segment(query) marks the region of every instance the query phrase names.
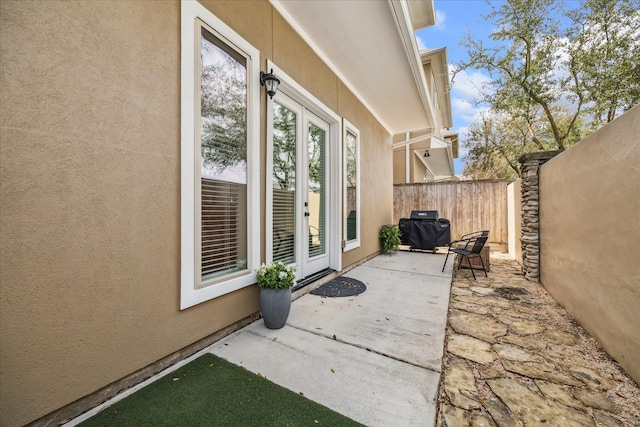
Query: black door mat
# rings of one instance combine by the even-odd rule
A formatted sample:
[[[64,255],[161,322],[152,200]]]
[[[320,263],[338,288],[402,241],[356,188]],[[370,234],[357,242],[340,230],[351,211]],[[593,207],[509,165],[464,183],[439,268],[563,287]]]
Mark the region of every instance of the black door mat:
[[[366,290],[366,285],[361,281],[348,277],[340,276],[324,284],[309,293],[314,295],[330,297],[345,297],[358,295]]]

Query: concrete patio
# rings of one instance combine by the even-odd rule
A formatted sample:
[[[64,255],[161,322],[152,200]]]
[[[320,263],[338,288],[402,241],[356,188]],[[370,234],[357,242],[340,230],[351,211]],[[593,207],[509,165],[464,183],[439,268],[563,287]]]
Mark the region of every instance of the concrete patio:
[[[436,416],[436,399],[441,368],[451,276],[451,264],[441,273],[444,256],[412,252],[399,252],[392,255],[381,255],[349,271],[344,275],[364,282],[368,289],[357,297],[329,298],[306,294],[294,302],[286,326],[279,330],[268,330],[260,320],[209,347],[211,352],[252,371],[366,425],[377,426],[392,426],[407,425],[434,426]]]
[[[491,252],[491,271],[486,279],[482,273],[474,281],[469,270],[456,271],[452,280],[452,256],[442,273],[443,255],[413,252],[399,252],[392,255],[380,255],[344,274],[364,282],[368,289],[358,296],[334,298],[306,294],[294,301],[286,327],[279,330],[268,330],[260,319],[156,376],[70,422],[69,426],[74,425],[206,352],[211,352],[368,426],[520,426],[527,425],[640,426],[640,388],[600,346],[540,285],[524,278],[519,265],[505,254]]]

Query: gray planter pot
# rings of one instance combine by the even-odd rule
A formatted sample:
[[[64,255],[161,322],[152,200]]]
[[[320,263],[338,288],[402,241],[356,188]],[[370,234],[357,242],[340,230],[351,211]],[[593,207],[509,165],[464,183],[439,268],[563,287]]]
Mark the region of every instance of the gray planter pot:
[[[291,288],[280,289],[260,288],[260,308],[265,325],[268,329],[281,329],[285,324],[289,314],[291,305]]]

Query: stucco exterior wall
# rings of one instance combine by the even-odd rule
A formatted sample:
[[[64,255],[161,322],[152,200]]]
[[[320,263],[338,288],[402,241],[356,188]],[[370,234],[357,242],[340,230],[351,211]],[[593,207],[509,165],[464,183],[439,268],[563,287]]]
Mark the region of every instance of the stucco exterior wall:
[[[16,426],[30,422],[151,364],[258,311],[258,291],[255,285],[180,312],[180,1],[69,1],[61,2],[1,1],[0,6],[1,121],[0,148],[1,218],[0,303],[0,426]],[[358,127],[362,134],[362,246],[343,255],[345,267],[379,250],[377,229],[392,219],[392,138],[266,1],[202,2],[261,52],[261,69],[269,58],[332,109]],[[266,98],[261,96],[261,157],[265,159]],[[265,191],[263,183],[261,205],[264,219]],[[264,222],[261,253],[264,259]]]
[[[390,224],[393,220],[393,161],[392,153],[391,137],[372,115],[345,86],[342,82],[338,82],[338,100],[336,112],[350,122],[360,130],[361,150],[360,166],[361,170],[361,226],[360,247],[343,253],[343,268],[346,268],[380,250],[378,231],[383,224]],[[385,183],[378,186],[372,183]]]
[[[427,173],[427,168],[416,155],[415,151],[420,150],[429,149],[431,145],[431,140],[421,141],[410,145],[409,162],[409,183],[422,183]],[[401,147],[393,150],[393,184],[406,184],[406,147]],[[393,143],[401,142],[407,139],[407,134],[396,134],[393,138]],[[425,131],[418,132],[410,132],[408,138],[414,138],[430,133]]]
[[[541,281],[553,296],[587,329],[636,381],[640,382],[640,268],[638,245],[640,239],[640,140],[640,107],[637,106],[586,139],[543,165],[540,171],[540,255]]]
[[[393,150],[393,184],[406,184],[406,167],[405,169],[406,161],[406,151],[403,147],[403,149],[399,149]]]

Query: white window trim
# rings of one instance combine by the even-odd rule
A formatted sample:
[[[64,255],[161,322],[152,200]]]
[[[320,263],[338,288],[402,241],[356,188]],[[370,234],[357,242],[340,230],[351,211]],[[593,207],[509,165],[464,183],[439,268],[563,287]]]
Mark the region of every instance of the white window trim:
[[[347,138],[347,133],[353,134],[356,138],[356,238],[352,240],[347,240],[347,226],[348,212],[343,212],[343,232],[344,246],[343,251],[346,252],[354,249],[360,247],[361,226],[360,193],[361,189],[360,174],[360,159],[361,155],[360,146],[360,131],[346,119],[343,119],[343,194],[343,207],[347,207],[347,182],[346,178],[347,174],[347,148],[346,144]]]
[[[260,108],[259,66],[260,62],[259,51],[197,1],[183,1],[181,5],[181,196],[181,310],[256,283],[255,272],[259,265],[260,255],[260,217],[254,213],[260,211],[260,185],[259,174],[260,154],[259,137]],[[197,198],[196,189],[196,179],[200,179],[200,169],[195,167],[194,154],[196,149],[195,118],[200,89],[196,82],[200,39],[200,35],[197,31],[196,19],[200,19],[231,43],[232,47],[243,52],[247,57],[247,104],[248,108],[247,127],[247,231],[248,238],[247,259],[247,274],[211,285],[196,289],[196,275],[200,274],[196,269],[196,239],[195,206]]]
[[[342,162],[341,148],[342,146],[341,117],[305,89],[286,73],[271,61],[267,59],[267,69],[273,69],[274,74],[278,77],[281,83],[278,87],[278,91],[283,93],[296,102],[300,104],[329,124],[331,141],[335,141],[329,148],[328,158],[330,163],[329,168],[327,194],[330,198],[331,207],[328,218],[327,230],[337,229],[341,223],[340,219],[342,215],[341,180]],[[341,249],[342,233],[330,232],[327,241],[327,252],[330,258],[329,267],[338,271],[342,271],[342,253]],[[266,202],[267,210],[267,243],[272,239],[271,222],[272,192],[267,184],[267,198]],[[267,123],[273,123],[272,100],[267,97]],[[273,139],[272,133],[267,135],[267,153],[272,152],[273,148]],[[272,164],[268,160],[266,170],[266,175],[270,181],[272,174]],[[272,260],[272,248],[267,247],[267,259]]]

